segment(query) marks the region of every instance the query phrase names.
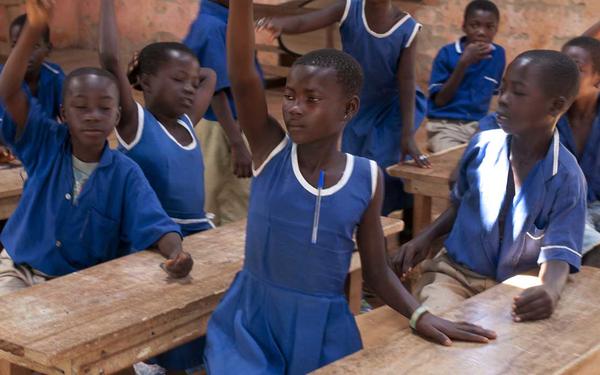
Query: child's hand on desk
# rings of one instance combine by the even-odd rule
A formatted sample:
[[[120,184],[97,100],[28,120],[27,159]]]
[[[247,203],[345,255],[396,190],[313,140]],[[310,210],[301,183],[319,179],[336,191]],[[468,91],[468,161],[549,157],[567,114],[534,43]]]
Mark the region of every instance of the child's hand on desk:
[[[497,337],[496,333],[473,324],[465,322],[452,322],[438,317],[430,313],[425,313],[418,321],[416,325],[416,332],[421,336],[442,345],[449,346],[452,344],[452,339],[480,343],[487,343]]]
[[[476,42],[467,45],[459,61],[468,66],[476,63],[484,59],[488,59],[492,57],[491,53],[493,49],[493,45],[488,43]]]
[[[515,322],[539,320],[549,318],[552,314],[556,306],[559,299],[559,293],[555,291],[550,287],[546,285],[541,285],[526,289],[518,296],[514,298],[514,302],[512,308],[512,315]]]
[[[412,271],[412,267],[425,259],[429,251],[431,241],[423,237],[418,236],[401,246],[397,253],[393,255],[391,260],[392,264],[392,268],[403,282],[408,275]]]
[[[51,16],[52,11],[54,7],[55,1],[53,0],[28,0],[26,4],[26,8],[27,20],[30,26],[37,28],[41,28],[46,26]]]
[[[431,168],[431,164],[427,156],[420,151],[413,137],[403,137],[401,141],[401,152],[400,161],[403,162],[409,155],[413,159],[417,166],[424,168]]]
[[[175,278],[181,278],[187,276],[191,270],[193,266],[193,262],[192,258],[190,254],[184,251],[179,251],[163,263],[161,266],[169,275]]]
[[[0,163],[7,163],[15,160],[15,158],[14,156],[9,149],[5,147],[0,145]]]

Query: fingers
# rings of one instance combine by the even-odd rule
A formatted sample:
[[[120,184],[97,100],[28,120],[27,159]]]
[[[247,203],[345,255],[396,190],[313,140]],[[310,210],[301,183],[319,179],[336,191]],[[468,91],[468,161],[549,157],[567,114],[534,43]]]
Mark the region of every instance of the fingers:
[[[428,155],[422,154],[413,154],[415,155],[411,155],[419,167],[424,168],[431,168],[431,164],[427,156]]]
[[[180,278],[186,276],[191,270],[193,266],[193,261],[191,257],[188,253],[181,252],[173,259],[166,260],[161,267],[171,276],[176,278]]]
[[[526,304],[513,305],[513,313],[517,315],[525,314],[538,309],[551,306],[551,301],[547,300],[543,298],[537,298],[539,299],[533,300]]]
[[[479,334],[475,332],[472,328],[460,329],[458,327],[454,327],[456,328],[447,333],[451,339],[454,339],[462,341],[481,343],[488,343],[489,339],[485,336]]]
[[[545,308],[538,308],[538,309],[522,314],[517,315],[513,314],[513,320],[516,322],[532,321],[545,319],[549,318],[552,314],[552,310]]]
[[[514,306],[518,307],[526,305],[540,298],[542,294],[545,294],[543,290],[537,287],[532,287],[534,288],[529,288],[525,290],[518,296],[514,298]]]
[[[491,340],[497,338],[497,334],[494,331],[486,329],[480,326],[471,323],[465,322],[456,323],[457,328],[463,331],[469,332],[486,338]]]

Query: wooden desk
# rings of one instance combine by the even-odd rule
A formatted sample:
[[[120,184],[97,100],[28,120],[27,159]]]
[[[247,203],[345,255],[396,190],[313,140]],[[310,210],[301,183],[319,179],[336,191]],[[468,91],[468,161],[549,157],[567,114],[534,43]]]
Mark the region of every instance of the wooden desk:
[[[566,287],[554,315],[549,319],[536,322],[514,323],[510,315],[512,298],[520,292],[520,288],[506,284],[501,284],[464,302],[443,316],[458,320],[467,320],[495,330],[498,335],[498,339],[486,345],[455,342],[452,347],[443,347],[428,342],[414,335],[407,328],[400,331],[389,331],[387,342],[356,353],[320,370],[318,374],[397,374],[401,373],[422,374],[442,373],[453,374],[552,374],[597,373],[600,362],[600,301],[600,269],[583,267],[581,272],[573,277]]]
[[[242,265],[245,236],[245,222],[241,221],[188,237],[184,240],[184,249],[192,254],[196,264],[189,276],[182,280],[172,280],[158,267],[163,258],[156,253],[145,251],[115,260],[4,296],[0,300],[0,359],[41,372],[51,374],[109,374],[196,338],[205,333],[208,318]],[[385,233],[390,234],[402,228],[402,221],[383,218]]]
[[[430,169],[419,168],[414,163],[398,164],[387,168],[387,172],[392,176],[402,178],[404,182],[404,187],[405,191],[414,195],[413,224],[413,231],[415,235],[432,222],[431,205],[433,197],[449,199],[449,189],[448,184],[450,176],[458,164],[467,145],[462,145],[457,147],[446,150],[436,154],[431,155],[429,159],[432,165]]]
[[[8,219],[16,207],[21,196],[24,182],[25,173],[21,167],[14,167],[7,169],[0,169],[0,220],[4,220]],[[1,168],[7,165],[0,165]]]

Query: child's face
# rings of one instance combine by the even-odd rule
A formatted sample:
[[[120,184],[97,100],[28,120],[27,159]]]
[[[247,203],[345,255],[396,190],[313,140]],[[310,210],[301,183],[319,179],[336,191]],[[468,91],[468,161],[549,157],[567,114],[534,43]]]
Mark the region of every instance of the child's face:
[[[169,51],[170,57],[169,61],[161,65],[155,74],[143,75],[141,81],[145,96],[148,102],[148,106],[157,110],[161,113],[170,117],[178,117],[184,114],[192,112],[195,102],[196,94],[200,84],[200,67],[197,58],[189,54],[174,50]]]
[[[578,97],[585,97],[591,94],[592,95],[597,94],[600,87],[600,72],[595,71],[594,68],[592,58],[586,49],[578,46],[566,46],[561,51],[575,61],[579,69],[580,75],[580,86],[578,94]]]
[[[477,42],[486,43],[492,43],[493,40],[497,32],[498,26],[498,20],[495,15],[491,12],[483,10],[476,10],[470,13],[468,17],[464,20],[463,27],[463,32],[465,33],[468,44]]]
[[[549,97],[539,83],[543,78],[538,72],[538,68],[527,58],[519,58],[510,64],[503,79],[498,103],[497,118],[499,126],[507,133],[515,135],[540,134],[540,131],[544,131],[552,128],[562,109],[561,100],[557,98]]]
[[[290,137],[297,144],[311,143],[322,139],[340,135],[346,123],[358,108],[358,97],[349,98],[343,91],[342,87],[337,81],[336,73],[334,69],[302,65],[296,65],[291,70],[287,80],[282,107],[284,121]]]
[[[96,149],[103,146],[107,138],[117,124],[120,118],[119,95],[116,83],[107,77],[90,74],[75,77],[68,82],[63,105],[61,109],[61,114],[68,126],[73,142],[77,142],[79,145]]]
[[[41,38],[39,42],[35,46],[31,56],[28,62],[27,68],[26,75],[37,74],[40,70],[42,63],[46,59],[50,52],[50,46]],[[10,30],[9,36],[12,48],[16,45],[18,39],[22,29],[20,25],[14,25]]]

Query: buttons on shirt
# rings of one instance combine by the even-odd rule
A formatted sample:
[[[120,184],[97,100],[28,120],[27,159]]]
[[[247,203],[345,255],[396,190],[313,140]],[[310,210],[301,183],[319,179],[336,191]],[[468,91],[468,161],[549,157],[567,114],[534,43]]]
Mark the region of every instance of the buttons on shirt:
[[[66,193],[65,195],[65,199],[67,200],[71,200],[72,197],[70,193]]]
[[[56,247],[58,248],[62,247],[62,242],[58,240],[55,242]]]

